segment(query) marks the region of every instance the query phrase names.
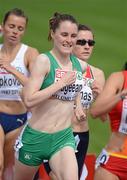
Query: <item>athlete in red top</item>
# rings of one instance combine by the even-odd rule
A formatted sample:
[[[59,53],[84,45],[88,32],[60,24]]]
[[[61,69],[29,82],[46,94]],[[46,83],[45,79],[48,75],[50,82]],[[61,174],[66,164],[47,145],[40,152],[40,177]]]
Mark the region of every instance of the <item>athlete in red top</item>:
[[[127,117],[127,72],[125,69],[125,71],[118,72],[111,74],[109,78],[107,79],[106,84],[103,91],[98,97],[96,101],[93,105],[91,109],[91,113],[95,118],[103,114],[108,113],[109,113],[110,120],[111,126],[111,130],[112,132],[109,141],[97,159],[97,168],[95,174],[95,178],[94,180],[125,180],[127,179]],[[127,63],[125,68],[126,69],[127,69]]]

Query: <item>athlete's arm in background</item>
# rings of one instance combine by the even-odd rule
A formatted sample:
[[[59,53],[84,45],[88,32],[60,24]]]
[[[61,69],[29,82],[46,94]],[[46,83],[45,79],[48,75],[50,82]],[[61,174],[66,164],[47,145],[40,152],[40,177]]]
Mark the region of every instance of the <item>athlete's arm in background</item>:
[[[92,88],[94,96],[94,101],[95,101],[97,97],[102,91],[104,87],[105,83],[105,77],[104,72],[100,69],[93,66],[91,66],[91,68],[95,78],[95,80],[92,85]],[[101,121],[102,120],[104,123],[107,119],[108,121],[108,114],[104,114],[99,117]]]
[[[86,115],[84,109],[83,111],[83,107],[81,103],[81,94],[79,93],[75,101],[74,109],[74,113],[76,117],[76,118],[78,121],[82,121],[86,120]]]
[[[122,87],[120,87],[121,81],[124,81],[124,76],[122,80],[120,77],[120,73],[122,72],[117,72],[119,73],[114,73],[110,75],[106,82],[103,90],[99,96],[97,98],[94,104],[92,105],[91,110],[91,115],[95,118],[108,112],[121,100],[121,96],[126,95],[127,95],[127,90],[122,90],[121,92]]]

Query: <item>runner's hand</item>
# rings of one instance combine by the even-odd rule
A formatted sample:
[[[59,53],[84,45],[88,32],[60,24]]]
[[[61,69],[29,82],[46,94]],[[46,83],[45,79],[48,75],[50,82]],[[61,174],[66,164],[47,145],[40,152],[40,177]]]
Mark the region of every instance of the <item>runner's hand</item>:
[[[63,76],[60,80],[64,87],[65,86],[70,85],[74,83],[76,80],[76,73],[72,71],[69,71],[64,75]]]
[[[87,114],[86,114],[87,112],[83,110],[83,107],[82,106],[77,106],[74,108],[74,113],[78,122],[82,122],[82,121],[85,121],[87,117]],[[85,112],[86,112],[86,113]]]

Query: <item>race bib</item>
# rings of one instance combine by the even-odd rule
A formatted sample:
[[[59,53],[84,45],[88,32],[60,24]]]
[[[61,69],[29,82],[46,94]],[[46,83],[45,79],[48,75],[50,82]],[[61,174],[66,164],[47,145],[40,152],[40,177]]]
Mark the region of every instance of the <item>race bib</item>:
[[[21,83],[11,74],[9,73],[4,69],[0,68],[0,99],[4,99],[13,100],[11,99],[17,100],[21,100],[20,95],[19,97],[19,92],[22,87]]]
[[[94,80],[95,79],[85,78],[84,76],[83,81],[84,79],[84,85],[80,92],[81,94],[81,102],[84,108],[88,109],[93,101],[93,95],[91,87],[92,83]]]
[[[127,134],[127,99],[126,97],[123,101],[122,113],[121,120],[119,128],[119,132],[126,134]]]
[[[76,79],[75,83],[72,84],[64,87],[60,90],[56,92],[53,96],[54,97],[55,97],[62,100],[68,100],[70,101],[75,99],[79,91],[82,89],[83,83],[82,73],[81,72],[73,71],[74,74],[76,74]],[[55,74],[55,82],[59,81],[68,71],[63,70],[59,69],[56,69]]]
[[[81,102],[84,108],[85,107],[87,109],[88,109],[93,101],[93,96],[91,88],[87,86],[83,86],[82,90],[80,91],[81,97]]]
[[[98,156],[96,160],[95,167],[96,168],[100,166],[100,164],[106,164],[109,158],[109,156],[108,152],[104,149],[103,149],[99,156]]]

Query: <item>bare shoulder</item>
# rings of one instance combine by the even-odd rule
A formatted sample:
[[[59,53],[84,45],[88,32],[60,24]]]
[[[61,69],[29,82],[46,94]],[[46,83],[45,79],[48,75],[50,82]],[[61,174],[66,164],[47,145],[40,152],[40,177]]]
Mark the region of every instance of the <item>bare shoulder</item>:
[[[25,54],[25,63],[27,67],[28,65],[30,71],[30,65],[31,67],[33,63],[36,58],[39,54],[38,50],[36,48],[30,47],[28,45],[28,48]]]
[[[124,76],[122,71],[118,71],[120,72],[115,72],[111,73],[109,77],[108,76],[108,80],[117,82],[124,81]]]
[[[35,56],[39,55],[39,52],[36,48],[32,47],[29,46],[27,52],[25,52],[29,55],[33,55]]]
[[[93,75],[96,81],[103,87],[105,83],[105,78],[104,71],[99,68],[98,68],[94,66],[90,66],[92,70]]]
[[[78,58],[77,58],[81,66],[82,70],[83,73],[85,71],[87,67],[87,63],[84,61]]]
[[[36,59],[36,63],[40,63],[39,64],[44,66],[49,65],[50,65],[50,63],[49,59],[47,55],[42,53],[43,54],[39,54]]]
[[[41,71],[41,70],[47,72],[45,73],[49,72],[50,68],[50,61],[47,55],[45,54],[39,54],[35,60],[35,61],[33,65],[34,67]]]
[[[114,72],[110,74],[110,77],[112,78],[121,77],[119,76],[123,77],[123,72],[121,71],[117,72]]]
[[[28,48],[25,54],[24,61],[27,68],[28,68],[29,72],[31,72],[33,64],[36,58],[39,54],[38,50],[35,48],[28,46]]]
[[[44,53],[42,53],[38,55],[37,58],[38,59],[41,61],[45,62],[49,61],[49,60],[48,56]]]
[[[103,70],[97,67],[91,65],[91,68],[93,73],[95,77],[97,77],[101,75],[103,76],[104,74]]]
[[[121,90],[123,87],[124,80],[124,76],[122,71],[118,72],[115,72],[110,74],[106,81],[106,85],[110,87],[110,88],[114,88],[113,87],[118,90]]]

